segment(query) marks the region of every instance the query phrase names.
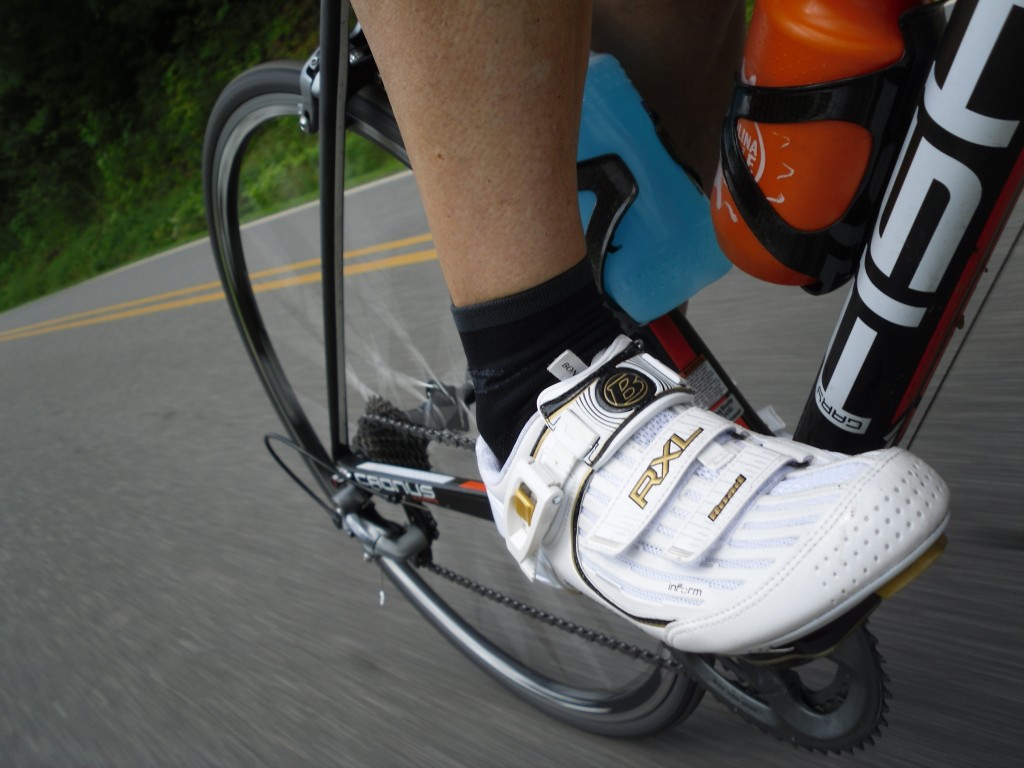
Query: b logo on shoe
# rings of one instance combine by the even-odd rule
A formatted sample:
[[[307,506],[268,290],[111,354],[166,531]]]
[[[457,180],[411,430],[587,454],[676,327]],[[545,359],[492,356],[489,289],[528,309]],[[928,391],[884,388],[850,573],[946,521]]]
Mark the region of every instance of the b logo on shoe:
[[[654,393],[655,389],[653,382],[641,374],[632,370],[617,369],[604,376],[599,385],[598,390],[604,403],[616,409],[623,409],[632,408],[644,402]]]

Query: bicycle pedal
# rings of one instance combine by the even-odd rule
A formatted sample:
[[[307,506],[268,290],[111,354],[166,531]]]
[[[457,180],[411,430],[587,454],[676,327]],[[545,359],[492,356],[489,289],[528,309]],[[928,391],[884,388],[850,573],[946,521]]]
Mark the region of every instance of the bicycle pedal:
[[[904,570],[891,580],[874,592],[882,599],[889,599],[923,574],[927,569],[933,565],[946,548],[947,542],[946,534],[942,534],[929,548]]]
[[[801,663],[831,655],[854,631],[865,623],[867,619],[882,600],[876,595],[872,594],[856,606],[824,626],[790,644],[788,648],[775,652],[744,655],[740,658],[747,663],[770,666]]]

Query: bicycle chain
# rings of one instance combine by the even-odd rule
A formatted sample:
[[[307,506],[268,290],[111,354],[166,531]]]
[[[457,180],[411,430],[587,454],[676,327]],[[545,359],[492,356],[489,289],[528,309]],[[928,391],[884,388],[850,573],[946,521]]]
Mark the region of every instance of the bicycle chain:
[[[671,658],[666,658],[633,644],[627,643],[602,632],[588,628],[529,605],[435,563],[430,563],[426,567],[438,575],[456,584],[499,604],[524,614],[533,619],[598,645],[648,663],[656,665],[673,672],[683,672],[683,666]]]
[[[519,612],[535,620],[632,658],[654,664],[671,671],[680,672],[683,666],[669,658],[664,658],[650,651],[534,607],[430,561],[423,566],[455,584],[469,590],[498,604]],[[365,412],[360,417],[360,424],[373,425],[409,435],[418,439],[425,439],[469,450],[475,450],[475,440],[460,433],[417,425],[403,418],[396,418],[380,412]]]

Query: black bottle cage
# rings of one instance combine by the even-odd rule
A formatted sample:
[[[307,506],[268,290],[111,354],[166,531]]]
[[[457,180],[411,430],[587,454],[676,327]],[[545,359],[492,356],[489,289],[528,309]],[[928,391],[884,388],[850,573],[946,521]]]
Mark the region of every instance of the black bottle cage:
[[[866,75],[809,86],[768,88],[737,82],[722,134],[721,154],[724,177],[742,219],[772,256],[784,265],[817,281],[805,289],[816,294],[828,292],[842,285],[854,273],[887,182],[918,103],[906,95],[919,93],[931,66],[945,22],[944,2],[907,11],[899,21],[905,44],[904,56],[892,66]],[[860,125],[871,133],[872,143],[867,169],[848,208],[837,222],[821,230],[799,230],[786,223],[770,204],[747,168],[736,132],[736,121],[741,118],[761,123],[795,123],[835,119]]]
[[[608,154],[577,162],[577,190],[592,192],[596,197],[595,207],[585,230],[586,249],[600,291],[604,296],[604,266],[607,255],[616,250],[612,240],[619,223],[639,194],[638,185],[628,166],[617,154]]]

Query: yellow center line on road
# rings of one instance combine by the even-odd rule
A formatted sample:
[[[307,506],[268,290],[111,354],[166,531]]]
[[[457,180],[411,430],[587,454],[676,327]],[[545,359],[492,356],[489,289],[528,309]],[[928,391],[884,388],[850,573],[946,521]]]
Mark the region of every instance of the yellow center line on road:
[[[407,238],[392,241],[371,246],[347,251],[342,255],[345,260],[379,252],[393,250],[410,245],[419,244],[432,241],[432,234],[429,232],[423,234]]]
[[[344,267],[343,276],[349,276],[436,260],[437,256],[435,249],[421,251],[365,262]],[[320,282],[322,277],[320,271],[304,274],[272,281],[263,281],[253,285],[253,293],[261,293],[299,285]],[[224,297],[222,292],[218,297]]]
[[[104,315],[121,310],[187,295],[220,289],[221,283],[217,281],[199,285],[120,303],[56,318],[0,332],[0,341],[11,335],[20,335],[27,332],[59,325],[62,326],[71,322],[98,315]]]
[[[421,263],[437,259],[436,250],[432,249],[425,250],[347,266],[343,270],[344,276],[356,275],[383,269],[387,269]]]
[[[343,259],[347,260],[378,253],[395,250],[408,246],[432,241],[432,236],[429,232],[425,234],[347,251],[343,252]],[[321,262],[319,258],[315,258],[292,264],[285,265],[256,272],[250,275],[250,279],[259,279],[267,276],[319,266]],[[220,286],[217,282],[214,286]]]
[[[203,284],[61,317],[0,332],[0,343],[61,331],[84,327],[188,307],[225,299],[219,281]],[[260,293],[321,281],[320,259],[313,259],[258,271],[250,274],[253,285],[254,293]],[[436,260],[436,251],[432,249],[419,251],[347,265],[343,269],[343,276],[355,275]],[[414,244],[431,241],[430,233],[345,252],[342,257],[346,259],[392,250]],[[284,273],[301,271],[315,266],[317,271],[276,280],[263,279]]]

